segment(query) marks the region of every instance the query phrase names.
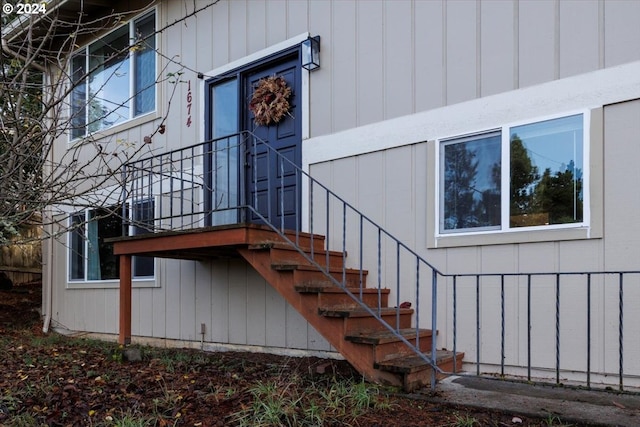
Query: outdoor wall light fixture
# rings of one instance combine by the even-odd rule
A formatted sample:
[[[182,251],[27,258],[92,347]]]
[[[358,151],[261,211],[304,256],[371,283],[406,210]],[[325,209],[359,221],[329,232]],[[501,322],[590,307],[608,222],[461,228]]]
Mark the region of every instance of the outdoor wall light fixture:
[[[310,71],[317,70],[320,66],[319,54],[320,50],[320,35],[314,37],[310,37],[303,41],[301,45],[301,57],[302,67]]]

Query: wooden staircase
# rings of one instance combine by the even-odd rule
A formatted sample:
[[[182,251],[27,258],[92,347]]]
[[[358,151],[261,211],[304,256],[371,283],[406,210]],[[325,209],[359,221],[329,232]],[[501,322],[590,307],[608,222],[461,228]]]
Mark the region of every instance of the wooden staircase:
[[[363,307],[368,306],[405,339],[430,357],[433,335],[431,330],[412,327],[413,309],[388,307],[389,289],[366,288],[367,271],[356,269],[343,269],[346,257],[342,252],[326,251],[324,236],[290,232],[283,234],[311,259],[312,245],[314,261],[323,269],[328,265],[326,273],[314,265],[293,246],[266,225],[239,224],[234,226],[209,227],[183,232],[162,232],[111,239],[115,254],[120,256],[120,323],[119,343],[124,344],[131,342],[131,258],[137,255],[179,259],[208,260],[219,257],[242,257],[274,288],[356,369],[369,381],[401,387],[409,392],[431,384],[431,367],[377,318]],[[453,353],[445,350],[436,353],[437,364],[445,373],[461,370],[463,353],[458,353],[454,361]],[[333,281],[329,279],[328,274],[361,299],[361,303],[355,300]]]
[[[238,249],[238,253],[257,271],[355,368],[370,381],[401,387],[408,393],[431,383],[431,366],[341,288],[328,278],[326,274],[311,263],[297,250],[274,233],[274,238],[252,244]],[[362,302],[379,313],[382,319],[408,341],[431,358],[433,330],[412,328],[413,309],[388,307],[389,289],[366,288],[367,271],[355,269],[346,269],[343,276],[343,264],[347,254],[331,251],[327,255],[323,236],[303,234],[297,236],[290,234],[289,239],[298,242],[299,247],[311,260],[311,248],[313,244],[313,258],[323,268],[328,265],[330,274],[340,283],[344,282],[349,292],[360,297]],[[437,352],[436,358],[438,366],[445,372],[453,372],[456,362],[456,370],[460,370],[464,354],[457,353],[455,360],[452,352],[442,350]],[[416,334],[419,342],[416,346]]]

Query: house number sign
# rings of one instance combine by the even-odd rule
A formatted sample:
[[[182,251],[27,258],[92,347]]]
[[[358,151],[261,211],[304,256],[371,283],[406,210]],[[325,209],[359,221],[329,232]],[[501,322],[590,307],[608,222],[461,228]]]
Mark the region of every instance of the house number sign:
[[[191,82],[192,81],[188,80],[188,88],[186,97],[187,105],[187,114],[186,127],[190,127],[192,123],[191,115],[192,101]]]

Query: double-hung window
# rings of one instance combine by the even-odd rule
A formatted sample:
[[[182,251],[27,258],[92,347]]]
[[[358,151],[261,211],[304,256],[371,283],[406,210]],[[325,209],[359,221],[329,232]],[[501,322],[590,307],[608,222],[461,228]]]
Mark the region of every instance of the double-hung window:
[[[545,227],[552,228],[585,225],[586,163],[585,113],[536,122],[509,126],[477,134],[440,141],[439,146],[439,234],[444,234],[495,231],[512,231]]]
[[[156,95],[155,91],[156,71],[155,12],[151,12],[117,29],[81,50],[71,58],[71,81],[72,85],[70,113],[71,117],[71,138],[75,139],[112,126],[141,115],[154,111],[156,107]]]
[[[91,209],[73,214],[70,218],[69,245],[69,281],[98,281],[115,280],[119,278],[119,263],[117,258],[113,253],[113,245],[105,240],[110,238],[121,237],[123,233],[123,223],[121,217],[121,205],[112,207]],[[131,214],[127,208],[127,215],[131,216],[132,226],[124,232],[138,235],[153,232],[154,205],[152,201],[143,201],[132,204]],[[150,257],[143,257],[135,256],[133,260],[133,278],[149,278],[154,276],[154,259]]]

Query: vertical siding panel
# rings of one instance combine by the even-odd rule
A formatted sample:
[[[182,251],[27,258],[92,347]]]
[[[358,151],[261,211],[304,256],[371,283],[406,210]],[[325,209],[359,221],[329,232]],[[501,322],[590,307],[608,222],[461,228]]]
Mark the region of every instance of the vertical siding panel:
[[[212,68],[219,67],[229,62],[230,43],[229,39],[230,35],[230,21],[229,2],[220,2],[211,8],[213,12],[213,19],[211,23],[211,26],[213,30],[213,36],[211,40],[212,64]]]
[[[357,80],[357,97],[358,113],[357,120],[359,125],[380,121],[384,118],[385,98],[383,93],[384,87],[383,45],[384,41],[383,2],[357,2],[357,48],[356,52]]]
[[[284,0],[270,0],[266,2],[266,13],[265,13],[267,25],[266,26],[266,47],[275,44],[288,38],[287,31],[288,16],[287,11],[287,2]],[[306,24],[306,15],[303,15],[304,21]],[[293,36],[302,32],[302,31],[297,32],[299,33],[292,33]],[[299,19],[297,16],[295,19]]]
[[[307,339],[308,335],[307,332],[308,324],[306,321],[297,311],[287,304],[286,309],[286,344],[288,348],[303,349],[307,348]]]
[[[247,45],[248,49],[247,53],[252,53],[257,51],[266,47],[267,35],[266,22],[267,16],[266,14],[267,8],[264,0],[252,0],[250,5],[247,9]]]
[[[427,237],[426,233],[427,225],[427,221],[433,221],[433,212],[428,211],[427,206],[427,192],[431,191],[435,191],[435,189],[427,187],[427,168],[428,162],[427,147],[426,143],[413,145],[413,156],[414,184],[415,213],[413,218],[415,230],[418,231],[415,237],[416,241],[415,245],[416,251],[427,247]]]
[[[412,176],[413,172],[412,149],[410,145],[392,150],[385,151],[385,180],[384,184],[385,198],[385,228],[398,238],[404,242],[410,247],[414,247],[415,241],[415,231],[413,228],[413,220],[412,216],[415,208],[413,197]]]
[[[629,191],[629,183],[640,182],[640,168],[630,166],[629,159],[640,159],[640,146],[637,142],[640,134],[640,101],[633,101],[604,107],[604,137],[606,154],[604,168],[605,174],[604,181],[606,186],[604,190],[605,250],[605,269],[610,270],[625,269],[628,264],[628,256],[636,251],[640,243],[640,228],[637,217],[640,210],[640,191]]]
[[[357,113],[356,92],[357,83],[356,76],[356,9],[354,1],[342,1],[333,3],[332,17],[333,25],[333,38],[331,46],[334,61],[331,68],[333,84],[331,109],[333,114],[333,132],[348,129],[355,126]]]
[[[476,27],[477,23],[476,8],[476,3],[462,0],[451,0],[446,2],[446,38],[447,104],[452,104],[476,98],[477,86],[477,62]]]
[[[118,290],[113,290],[109,294],[107,299],[105,300],[104,304],[106,308],[105,315],[105,332],[116,333],[118,332],[119,322],[119,294]]]
[[[230,310],[230,294],[229,289],[231,285],[229,279],[229,261],[213,261],[212,265],[211,286],[212,287],[210,304],[211,316],[211,332],[210,339],[214,342],[229,342],[230,320],[229,312]]]
[[[426,1],[414,3],[414,29],[415,33],[414,40],[415,82],[415,111],[421,111],[444,106],[444,78],[443,57],[444,25],[442,20],[444,7],[442,1]]]
[[[308,31],[315,35],[319,34],[317,28],[313,28],[309,26],[309,19],[310,15],[309,11],[310,7],[309,2],[303,1],[287,1],[286,8],[287,24],[282,28],[287,30],[286,37],[291,37],[304,32]],[[325,37],[326,33],[324,33],[320,36]]]
[[[335,351],[322,335],[317,332],[311,325],[308,325],[307,332],[308,337],[307,342],[307,348],[311,350],[324,351]]]
[[[640,15],[640,2],[636,1],[618,0],[609,1],[604,2],[604,35],[605,51],[604,66],[609,67],[633,61],[640,60],[640,26],[638,22]]]
[[[522,0],[519,4],[519,45],[518,49],[519,61],[519,78],[520,88],[555,79],[555,63],[556,41],[555,26],[556,4],[554,0]]]
[[[182,282],[181,271],[182,262],[177,260],[166,260],[165,281],[165,307],[166,327],[165,329],[167,338],[180,339],[180,333],[181,303],[180,299]]]
[[[153,318],[152,314],[153,308],[153,302],[152,295],[153,289],[147,288],[139,288],[140,299],[139,310],[140,314],[139,325],[140,334],[144,336],[152,336],[153,326]]]
[[[266,319],[265,323],[266,327],[265,336],[265,345],[272,347],[282,347],[286,346],[286,309],[287,303],[273,287],[267,285],[265,290],[266,302]]]
[[[599,2],[593,1],[583,2],[560,1],[560,32],[559,36],[560,78],[595,70],[599,68]]]
[[[180,338],[190,340],[196,339],[195,316],[195,304],[196,300],[195,287],[195,261],[184,261],[181,266],[181,273],[179,285],[180,289]]]
[[[318,185],[314,185],[313,190],[313,197],[310,203],[312,209],[313,221],[311,225],[313,233],[316,233],[326,235],[325,214],[326,204],[324,192]],[[310,165],[309,170],[310,175],[316,180],[329,188],[335,188],[331,179],[331,163],[325,162],[318,164]]]
[[[229,296],[228,300],[229,306],[229,342],[236,344],[247,344],[247,322],[248,318],[247,305],[247,290],[248,286],[247,279],[247,271],[248,267],[245,262],[233,260],[229,264],[229,274],[228,278],[229,288]]]
[[[158,264],[157,269],[159,275],[156,279],[159,283],[159,287],[153,289],[152,297],[153,301],[153,313],[152,311],[153,324],[152,337],[165,337],[167,330],[167,314],[166,303],[168,283],[167,271],[166,267],[168,260],[164,259],[157,259]]]
[[[314,136],[331,133],[333,125],[333,115],[330,107],[332,104],[332,81],[334,77],[333,68],[333,50],[332,46],[334,42],[332,31],[331,13],[332,3],[327,1],[316,1],[309,3],[309,29],[312,33],[321,35],[321,66],[319,70],[314,71],[313,78],[310,79],[310,99],[312,100],[310,104],[310,135]]]
[[[168,81],[175,81],[175,78],[168,78],[166,74],[179,72],[181,68],[178,64],[170,62],[163,57],[162,62],[167,66],[162,70],[163,87],[162,96],[159,100],[159,111],[167,118],[166,137],[165,141],[167,145],[165,152],[177,148],[183,144],[182,129],[182,98],[180,94],[180,90],[176,90],[174,101],[170,99],[174,83]],[[162,46],[165,50],[169,59],[175,55],[181,55],[174,58],[179,62],[184,60],[182,54],[188,55],[187,52],[183,52],[182,33],[182,29],[183,25],[174,25],[162,33],[165,37]],[[173,22],[178,16],[182,16],[182,8],[185,7],[178,2],[169,2],[167,5],[167,15],[164,20],[168,23]],[[171,108],[168,111],[168,102],[171,100]]]
[[[358,183],[358,208],[366,215],[376,222],[382,224],[384,217],[384,207],[386,203],[384,188],[385,179],[387,170],[384,167],[384,152],[380,151],[358,157],[356,182]]]
[[[231,61],[239,59],[247,55],[247,35],[248,31],[247,24],[247,0],[235,0],[229,2],[229,21],[230,25],[229,30],[229,60]]]
[[[247,264],[247,300],[246,298],[247,316],[247,344],[252,345],[265,345],[266,329],[270,327],[266,321],[266,287],[268,286],[259,274],[251,267]]]
[[[408,114],[414,111],[414,87],[413,36],[412,1],[403,1],[385,2],[385,25],[384,29],[385,79],[384,83],[385,91],[384,98],[385,118],[392,118]]]
[[[210,340],[212,333],[212,315],[211,311],[212,289],[212,262],[195,262],[195,324],[197,336],[202,339],[201,330],[201,324],[205,323],[205,340]]]
[[[212,23],[214,20],[214,16],[216,9],[221,5],[217,4],[198,13],[194,25],[196,27],[197,37],[195,47],[196,55],[195,68],[196,70],[204,73],[213,68],[212,59],[212,48],[214,37],[214,27]]]
[[[481,9],[481,68],[480,72],[481,80],[481,97],[514,89],[514,83],[513,79],[514,73],[514,2],[499,0],[491,0],[480,3]]]
[[[333,165],[333,175],[336,183],[340,183],[339,187],[329,187],[335,189],[335,193],[345,201],[353,201],[357,203],[358,198],[356,162],[356,158],[352,157],[336,161]],[[343,247],[343,205],[336,199],[332,197],[331,206],[332,224],[330,240],[329,244],[331,249],[342,251]],[[356,223],[352,220],[351,212],[347,211],[347,224],[346,233],[348,234],[356,231]],[[349,247],[348,250],[353,251],[355,248]]]

